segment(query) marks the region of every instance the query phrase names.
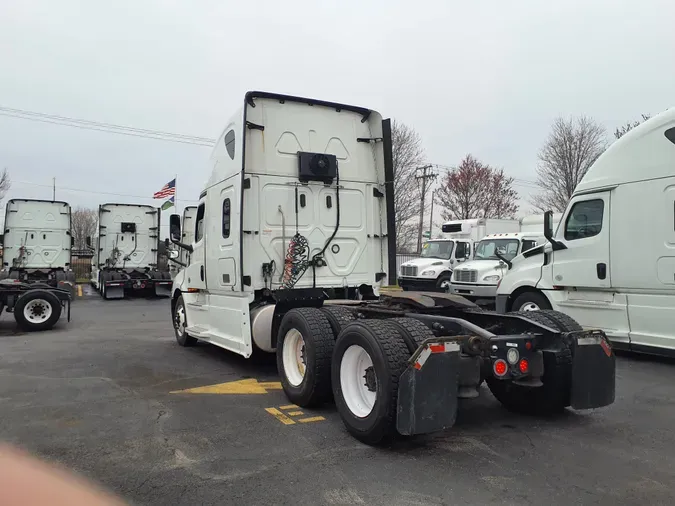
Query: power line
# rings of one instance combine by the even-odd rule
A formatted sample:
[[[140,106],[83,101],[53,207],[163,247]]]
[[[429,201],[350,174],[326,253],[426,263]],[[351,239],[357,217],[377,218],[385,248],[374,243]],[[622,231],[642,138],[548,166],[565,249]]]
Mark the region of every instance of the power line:
[[[536,181],[532,180],[517,178],[512,178],[514,182],[513,185],[521,186],[533,189],[540,189],[541,187]],[[440,169],[451,170],[455,168],[451,166],[440,164],[431,164]]]
[[[0,116],[11,117],[31,121],[71,127],[76,128],[137,137],[210,147],[213,147],[215,140],[210,138],[174,133],[158,130],[143,129],[108,123],[77,119],[64,116],[52,115],[19,109],[16,109],[0,106]]]

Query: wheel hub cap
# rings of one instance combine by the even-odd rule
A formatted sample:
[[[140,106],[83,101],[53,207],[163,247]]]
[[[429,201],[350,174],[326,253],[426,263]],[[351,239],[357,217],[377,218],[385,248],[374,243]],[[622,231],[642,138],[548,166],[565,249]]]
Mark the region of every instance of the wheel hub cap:
[[[32,323],[38,324],[44,322],[50,318],[52,314],[52,306],[47,301],[40,299],[34,299],[26,304],[23,314],[26,319]]]

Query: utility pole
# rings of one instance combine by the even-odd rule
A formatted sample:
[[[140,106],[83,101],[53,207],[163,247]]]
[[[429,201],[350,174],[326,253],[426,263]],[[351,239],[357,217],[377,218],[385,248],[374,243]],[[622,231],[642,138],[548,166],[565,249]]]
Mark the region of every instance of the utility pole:
[[[431,165],[427,165],[416,169],[415,179],[422,180],[420,216],[418,231],[418,240],[417,249],[418,253],[421,252],[422,238],[424,219],[424,215],[425,195],[427,187],[427,179],[436,179],[436,174],[432,172],[433,166]],[[420,176],[419,171],[423,171]]]
[[[53,177],[53,201],[55,201],[55,177]]]
[[[429,235],[429,239],[433,238],[432,237],[433,219],[434,197],[435,190],[432,190],[431,195],[431,207],[430,216]]]

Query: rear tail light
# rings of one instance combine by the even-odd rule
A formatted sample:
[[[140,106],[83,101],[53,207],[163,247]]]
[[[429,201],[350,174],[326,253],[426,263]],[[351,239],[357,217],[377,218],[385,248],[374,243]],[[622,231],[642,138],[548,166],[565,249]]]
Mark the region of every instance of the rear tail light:
[[[519,369],[522,374],[524,374],[528,372],[529,370],[529,364],[527,360],[527,359],[524,358],[520,360],[519,365]]]
[[[508,370],[508,366],[505,360],[501,359],[498,359],[494,362],[493,367],[493,371],[496,376],[500,377],[504,376],[507,372]]]

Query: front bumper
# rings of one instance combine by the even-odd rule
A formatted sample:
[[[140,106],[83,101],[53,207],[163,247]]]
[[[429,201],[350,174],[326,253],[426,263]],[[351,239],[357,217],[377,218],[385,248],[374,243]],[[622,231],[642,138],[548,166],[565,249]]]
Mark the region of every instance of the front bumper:
[[[437,289],[436,286],[437,279],[425,278],[414,278],[398,277],[398,282],[399,286],[405,290],[422,291],[434,291]]]
[[[449,293],[466,297],[475,298],[495,298],[497,289],[497,285],[462,284],[453,282],[450,287]]]

